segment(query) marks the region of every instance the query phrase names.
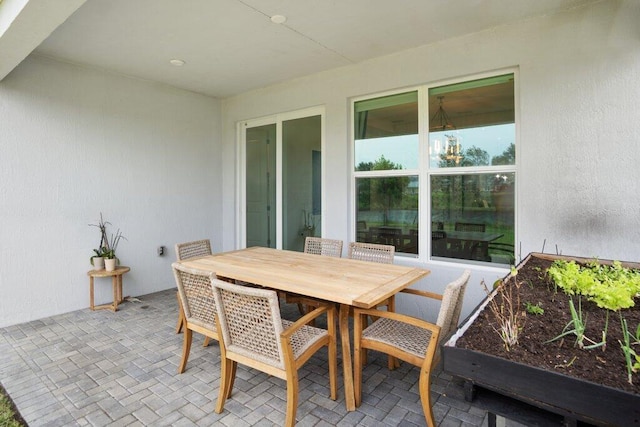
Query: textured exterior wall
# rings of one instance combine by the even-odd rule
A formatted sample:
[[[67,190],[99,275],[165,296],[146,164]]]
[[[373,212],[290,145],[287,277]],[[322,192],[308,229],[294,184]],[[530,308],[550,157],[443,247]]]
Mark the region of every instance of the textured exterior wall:
[[[613,0],[588,6],[422,47],[244,94],[224,101],[223,110],[225,176],[233,176],[235,160],[235,121],[317,105],[326,105],[325,189],[332,189],[325,203],[324,227],[327,237],[352,240],[355,232],[349,227],[352,198],[350,185],[349,98],[388,90],[460,77],[511,67],[518,67],[518,174],[517,195],[518,211],[516,237],[524,255],[532,251],[541,251],[546,240],[546,252],[555,252],[556,248],[566,254],[637,261],[640,257],[640,205],[639,201],[640,169],[640,106],[640,29],[640,3],[633,0]],[[450,279],[459,274],[464,266],[429,262],[423,259],[403,261],[428,266],[434,273],[419,285],[439,290]],[[507,271],[473,267],[473,273],[465,304],[466,314],[485,296],[479,284],[482,278],[490,284]],[[225,248],[235,247],[234,230],[228,227],[223,234]],[[234,222],[234,205],[225,205],[223,214],[226,224]],[[232,199],[232,181],[224,187],[226,201]],[[418,311],[419,307],[403,307]]]
[[[220,108],[218,100],[165,86],[73,66],[31,55],[0,83],[0,259],[0,327],[89,306],[88,272],[91,250],[99,245],[98,230],[87,225],[98,221],[100,213],[128,238],[120,244],[118,255],[122,263],[131,267],[131,272],[124,277],[126,295],[141,295],[175,286],[169,265],[175,258],[173,247],[175,242],[210,237],[215,250],[220,250],[220,160],[218,156]],[[109,302],[112,294],[109,279],[97,279],[96,303]],[[160,245],[168,247],[167,256],[158,257],[155,248]]]

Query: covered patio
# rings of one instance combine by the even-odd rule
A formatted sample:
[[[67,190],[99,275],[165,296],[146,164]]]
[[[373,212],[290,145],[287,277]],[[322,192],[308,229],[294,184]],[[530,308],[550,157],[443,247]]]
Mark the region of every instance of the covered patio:
[[[29,426],[98,425],[102,426],[157,425],[185,426],[190,425],[282,425],[286,403],[286,389],[284,381],[245,367],[239,367],[233,395],[220,416],[213,411],[217,397],[220,372],[218,343],[213,342],[207,347],[202,346],[202,337],[196,333],[186,371],[182,374],[177,373],[182,347],[182,336],[175,333],[177,310],[174,289],[137,297],[121,305],[116,313],[107,310],[95,311],[84,309],[0,329],[0,369],[3,373],[3,384]],[[373,352],[364,371],[363,404],[354,412],[346,412],[342,386],[335,401],[328,399],[328,379],[326,375],[326,352],[320,351],[300,371],[300,401],[298,409],[298,425],[321,426],[425,425],[418,390],[418,370],[404,363],[394,371],[387,370],[387,356]],[[442,426],[487,426],[487,411],[464,401],[462,386],[438,368],[432,382],[435,421]],[[295,304],[282,304],[283,315],[291,319],[298,315]],[[518,426],[516,422],[507,422],[507,426]]]
[[[301,248],[305,232],[350,243],[363,235],[378,242],[400,233],[403,252],[393,263],[432,271],[414,288],[438,292],[465,268],[472,270],[461,318],[465,318],[486,295],[481,282],[491,283],[507,274],[509,264],[537,251],[632,261],[640,257],[639,83],[640,67],[640,3],[635,0],[541,0],[537,2],[479,1],[448,6],[417,0],[402,8],[385,1],[324,2],[265,0],[216,0],[190,8],[170,0],[41,2],[34,0],[0,0],[0,357],[0,380],[29,425],[278,425],[283,423],[286,391],[282,381],[240,366],[235,392],[221,415],[214,414],[220,371],[218,343],[203,349],[200,335],[195,338],[186,372],[177,375],[183,336],[175,334],[177,310],[171,267],[175,243],[210,238],[214,254],[249,247],[246,187],[247,169],[247,134],[268,125],[276,129],[302,118],[317,118],[321,136],[300,165],[311,185],[291,185],[290,198],[305,204],[267,225],[280,232],[272,244],[282,246],[284,229]],[[432,188],[444,188],[444,174],[429,165],[429,90],[488,79],[513,74],[513,162],[473,167],[472,173],[492,177],[496,169],[516,182],[509,190],[486,187],[472,215],[492,209],[499,221],[509,211],[509,253],[492,265],[489,248],[504,231],[487,230],[479,256],[463,245],[453,217],[440,228]],[[419,206],[414,225],[384,235],[357,220],[357,176],[379,179],[369,171],[355,171],[355,104],[406,92],[415,92],[420,128],[414,168],[375,172],[411,180],[411,207]],[[336,402],[328,399],[324,356],[315,357],[301,370],[299,425],[424,425],[418,390],[418,370],[406,365],[389,372],[384,355],[372,354],[364,374],[364,402],[355,412],[347,412],[342,388]],[[125,295],[135,296],[115,311],[91,311],[87,272],[98,239],[89,225],[102,215],[127,237],[116,254],[131,270],[125,277]],[[491,423],[486,410],[463,400],[463,386],[438,369],[432,380],[435,419],[441,426],[483,426]],[[435,321],[437,305],[423,305],[400,299],[397,311]],[[507,210],[483,203],[492,190],[497,201],[507,193],[514,203]],[[95,302],[111,301],[110,287],[99,285]],[[462,166],[450,166],[461,178],[470,175]],[[297,316],[295,306],[284,305],[285,316]],[[281,177],[288,172],[280,167],[265,176]],[[281,215],[287,205],[281,203],[273,209]]]

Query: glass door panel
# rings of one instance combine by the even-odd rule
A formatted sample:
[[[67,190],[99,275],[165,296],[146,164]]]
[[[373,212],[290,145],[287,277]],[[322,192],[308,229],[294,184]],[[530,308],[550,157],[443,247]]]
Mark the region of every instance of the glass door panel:
[[[305,117],[282,121],[282,235],[283,249],[299,251],[303,251],[305,236],[321,236],[321,115]]]
[[[246,129],[246,230],[246,247],[257,246],[276,248],[276,188],[275,181],[276,159],[275,151],[276,139],[276,123]]]

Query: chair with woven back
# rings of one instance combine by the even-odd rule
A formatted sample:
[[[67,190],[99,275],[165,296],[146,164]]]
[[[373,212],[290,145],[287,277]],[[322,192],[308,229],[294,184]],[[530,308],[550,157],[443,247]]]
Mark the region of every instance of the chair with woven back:
[[[380,263],[393,264],[395,252],[395,247],[391,245],[378,244],[361,242],[351,242],[349,245],[348,258],[353,259]]]
[[[177,261],[204,256],[212,254],[210,239],[203,239],[201,240],[175,244],[175,249]],[[179,297],[179,292],[176,296],[178,300],[179,314],[176,329],[176,333],[180,333],[182,331],[185,322],[184,313]],[[209,342],[207,337],[205,337],[204,346],[207,346]]]
[[[395,247],[391,245],[378,244],[361,242],[351,242],[349,245],[348,258],[357,260],[388,264],[394,264]],[[393,311],[394,307],[394,298],[392,297],[387,300],[379,304],[378,307],[387,305],[389,310]]]
[[[332,239],[316,237],[306,237],[305,241],[304,252],[306,253],[326,256],[337,257],[341,257],[342,253],[343,241],[341,240]]]
[[[304,253],[341,258],[342,254],[343,241],[341,240],[316,237],[305,237]],[[317,307],[313,299],[312,301],[307,297],[303,297],[299,295],[289,294],[285,294],[285,301],[288,303],[292,303],[297,304],[300,314],[304,314],[306,310],[303,306],[307,305],[307,308],[313,307]],[[307,304],[302,303],[306,300]]]
[[[203,334],[207,339],[212,338],[218,341],[218,331],[216,325],[216,312],[211,282],[216,276],[212,273],[188,268],[178,263],[173,263],[172,267],[178,290],[178,298],[184,314],[184,335],[182,357],[181,362],[178,368],[178,373],[183,373],[186,367],[191,347],[193,331]]]
[[[223,412],[225,402],[231,394],[238,363],[286,380],[287,402],[285,426],[295,425],[298,400],[298,370],[320,349],[326,346],[328,350],[330,399],[337,399],[337,362],[335,324],[335,307],[331,304],[324,304],[301,318],[294,323],[281,318],[279,309],[277,292],[273,290],[247,287],[229,283],[214,278],[212,283],[217,312],[217,323],[220,331],[221,365],[221,376],[218,400],[215,413]],[[327,330],[308,326],[308,323],[326,313],[327,323]]]
[[[367,349],[382,352],[411,364],[420,368],[419,387],[420,396],[427,425],[431,427],[436,425],[433,416],[430,398],[430,375],[439,358],[440,344],[456,330],[459,321],[465,290],[470,277],[470,270],[465,270],[461,276],[446,286],[442,295],[414,289],[406,289],[401,292],[441,300],[441,306],[435,324],[410,316],[393,312],[371,309],[354,308],[354,384],[356,407],[362,402],[362,373],[364,353]],[[364,327],[366,316],[377,318],[370,326]]]
[[[386,264],[394,264],[395,247],[391,245],[378,244],[361,242],[351,242],[349,246],[348,258],[358,260]],[[393,296],[375,306],[376,308],[386,306],[388,311],[395,311],[395,297]],[[389,357],[388,367],[391,370],[396,368],[396,362],[393,357]]]

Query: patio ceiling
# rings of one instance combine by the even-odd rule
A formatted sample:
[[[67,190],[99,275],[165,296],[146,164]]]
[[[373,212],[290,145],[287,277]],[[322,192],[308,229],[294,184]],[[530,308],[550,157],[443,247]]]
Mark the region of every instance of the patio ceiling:
[[[44,2],[32,0],[0,0],[0,80],[32,52],[68,62],[153,81],[212,96],[222,98],[318,72],[352,64],[445,39],[489,29],[507,23],[553,13],[603,0],[544,0],[528,1],[498,0],[407,0],[400,2],[381,0],[320,1],[314,0],[191,0],[180,2],[169,0],[66,0],[62,2]],[[277,14],[287,18],[283,24],[272,23],[270,17]],[[182,67],[169,65],[171,58],[186,61]]]

